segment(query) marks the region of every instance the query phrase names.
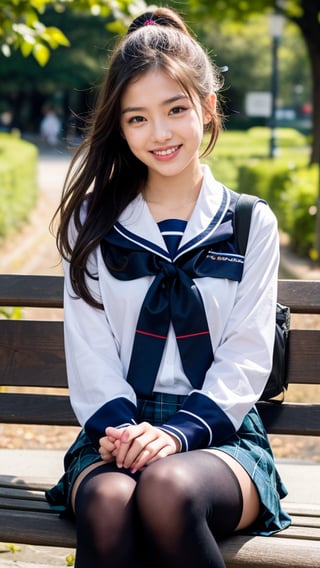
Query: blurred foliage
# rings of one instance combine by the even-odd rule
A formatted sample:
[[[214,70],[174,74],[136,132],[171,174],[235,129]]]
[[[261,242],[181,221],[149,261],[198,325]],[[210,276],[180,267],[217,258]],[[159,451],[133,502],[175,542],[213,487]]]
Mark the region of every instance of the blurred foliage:
[[[15,232],[28,218],[36,203],[38,195],[37,176],[36,165],[37,167],[37,148],[33,145],[25,141],[21,140],[10,134],[0,133],[0,177],[1,181],[0,192],[0,240]]]
[[[146,6],[143,0],[10,0],[0,0],[0,44],[3,55],[9,57],[14,50],[20,50],[23,56],[33,55],[40,66],[46,65],[50,57],[51,51],[61,46],[69,46],[70,42],[66,35],[57,27],[44,25],[43,16],[48,8],[52,8],[59,14],[63,14],[68,10],[85,13],[109,19],[113,31],[118,33],[124,30],[128,22],[136,14],[144,10]]]
[[[222,133],[213,154],[206,159],[216,178],[238,192],[253,194],[267,201],[277,217],[280,229],[289,236],[290,248],[299,255],[306,257],[313,261],[317,261],[315,246],[315,239],[317,204],[317,165],[309,166],[308,161],[309,148],[305,136],[293,129],[286,128],[277,130],[277,140],[279,155],[276,159],[268,159],[269,139],[270,133],[268,128],[252,128],[245,132],[233,131]]]

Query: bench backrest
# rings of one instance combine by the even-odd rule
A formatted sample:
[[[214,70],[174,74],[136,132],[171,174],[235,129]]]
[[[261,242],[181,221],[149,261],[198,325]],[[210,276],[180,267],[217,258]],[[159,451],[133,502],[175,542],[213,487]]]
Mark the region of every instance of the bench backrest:
[[[9,423],[67,425],[77,425],[68,397],[63,340],[63,321],[51,321],[48,317],[47,320],[22,320],[0,319],[0,422]],[[6,307],[10,306],[38,308],[63,309],[63,276],[42,276],[0,275],[0,306]],[[320,401],[312,403],[259,403],[259,409],[269,433],[288,434],[320,435]],[[289,383],[312,384],[320,384],[320,329],[300,329],[296,327],[289,332],[289,362],[288,367]],[[320,314],[320,281],[280,280],[278,298],[280,302],[290,306],[292,314]]]

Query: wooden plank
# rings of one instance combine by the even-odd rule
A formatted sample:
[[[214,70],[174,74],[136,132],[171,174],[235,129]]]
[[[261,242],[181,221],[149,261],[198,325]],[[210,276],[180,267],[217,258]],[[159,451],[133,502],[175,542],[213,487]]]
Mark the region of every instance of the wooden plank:
[[[23,475],[19,476],[5,475],[0,475],[0,487],[5,488],[12,488],[12,490],[19,489],[44,492],[47,489],[51,488],[57,481],[56,477],[45,477],[47,478],[39,477],[32,477]]]
[[[320,504],[314,503],[300,503],[284,501],[283,505],[288,514],[297,516],[299,515],[308,516],[308,515],[312,516],[316,516],[320,517]]]
[[[315,314],[320,313],[320,281],[316,280],[313,281],[309,280],[289,280],[284,279],[278,281],[278,298],[281,303],[290,306],[292,313],[302,313]]]
[[[273,434],[303,435],[320,436],[320,404],[294,403],[286,403],[279,404],[260,402],[256,405],[268,433]]]
[[[63,396],[32,394],[0,393],[0,420],[5,423],[22,424],[77,426],[77,421],[72,410],[68,396]],[[320,436],[320,404],[286,403],[275,405],[271,403],[258,403],[257,407],[267,430],[271,434],[312,435],[310,436]]]
[[[3,275],[0,276],[0,305],[5,306],[40,307],[46,307],[61,308],[63,295],[63,276],[31,275]],[[290,306],[293,313],[320,313],[320,281],[292,280],[284,279],[279,281],[278,292],[278,297],[280,302]]]
[[[74,426],[79,426],[73,412],[68,396],[63,396],[32,394],[0,393],[0,419],[3,423]],[[271,434],[309,435],[314,436],[320,436],[320,404],[286,403],[276,405],[272,403],[264,403],[260,402],[257,406],[267,431]]]
[[[4,498],[0,497],[0,515],[3,510],[7,510],[20,511],[20,513],[23,517],[25,511],[32,511],[41,513],[45,512],[51,514],[55,514],[49,507],[47,503],[43,500],[19,499],[14,499]]]
[[[320,517],[314,516],[306,516],[301,515],[297,516],[292,516],[292,525],[295,527],[308,527],[316,529],[318,529],[318,537],[320,540]]]
[[[0,277],[0,306],[7,306],[33,307],[50,308],[62,308],[63,304],[63,276],[27,275],[8,275],[2,274]]]
[[[237,535],[223,541],[220,546],[228,568],[235,568],[241,566],[248,568],[268,567],[277,568],[320,568],[320,540],[299,540],[295,538],[285,538],[284,531],[275,537],[254,537]],[[19,512],[3,510],[0,515],[0,536],[2,541],[49,546],[68,547],[75,548],[75,532],[73,523],[65,519],[61,519],[56,515],[26,511],[22,516]]]
[[[78,423],[71,407],[70,401],[68,396],[63,396],[30,394],[0,393],[0,422],[15,424],[24,424],[70,426],[77,426]]]
[[[23,489],[19,488],[11,487],[0,487],[0,499],[7,499],[11,500],[12,499],[20,501],[21,500],[44,501],[45,497],[43,491],[36,491],[27,487]]]
[[[320,330],[306,330],[292,329],[289,334],[288,351],[288,374],[290,383],[316,384],[320,384],[320,359],[319,355],[320,347]]]
[[[6,385],[67,387],[67,382],[64,351],[63,322],[29,321],[16,321],[0,320],[0,384]],[[290,378],[290,383],[320,384],[320,357],[318,356],[320,343],[320,330],[298,330],[292,329],[289,336],[288,365],[288,374]]]
[[[320,541],[302,541],[286,538],[280,536],[276,538],[259,536],[253,537],[238,535],[227,539],[220,543],[220,547],[227,566],[229,568],[237,568],[245,566],[247,568],[320,568]]]
[[[0,384],[10,386],[67,387],[67,382],[63,334],[63,323],[59,321],[22,321],[0,320]]]
[[[292,525],[287,529],[273,536],[277,538],[299,539],[303,540],[314,541],[318,541],[320,546],[320,532],[319,528],[310,526],[298,526]]]
[[[18,511],[8,510],[2,509],[0,516],[0,540],[4,542],[30,544],[44,546],[69,547],[74,549],[76,542],[74,524],[70,521],[66,519],[61,519],[57,514],[26,511],[22,514]]]

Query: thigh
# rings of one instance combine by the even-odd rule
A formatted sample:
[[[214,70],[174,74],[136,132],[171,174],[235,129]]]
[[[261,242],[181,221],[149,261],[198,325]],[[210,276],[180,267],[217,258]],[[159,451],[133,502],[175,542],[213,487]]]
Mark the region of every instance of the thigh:
[[[244,529],[249,526],[255,521],[259,514],[260,508],[260,499],[254,483],[249,475],[241,464],[234,458],[225,452],[215,449],[208,449],[203,451],[214,454],[224,461],[232,470],[238,480],[241,489],[243,501],[243,508],[240,520],[236,530]]]
[[[220,508],[220,511],[238,517],[233,530],[241,530],[251,525],[259,515],[260,507],[260,499],[254,483],[244,468],[237,460],[221,450],[211,449],[201,449],[179,454],[175,454],[166,458],[169,471],[167,475],[171,478],[175,476],[175,465],[179,465],[177,472],[177,482],[181,482],[181,471],[185,472],[183,477],[188,481],[185,489],[193,487],[195,491],[195,499],[204,506],[212,504],[213,509]],[[224,462],[222,467],[212,461],[218,459],[219,463]],[[226,475],[229,469],[230,475]]]

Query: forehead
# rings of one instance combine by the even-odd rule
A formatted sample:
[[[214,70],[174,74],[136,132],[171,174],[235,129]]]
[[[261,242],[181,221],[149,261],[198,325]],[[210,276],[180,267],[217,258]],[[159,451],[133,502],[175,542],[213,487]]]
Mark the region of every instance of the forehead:
[[[145,107],[156,102],[162,102],[178,95],[182,97],[189,96],[183,88],[181,84],[163,71],[159,70],[151,70],[129,82],[123,93],[121,103],[122,108],[128,105],[141,106]]]

